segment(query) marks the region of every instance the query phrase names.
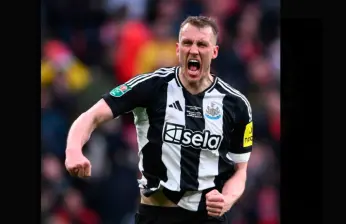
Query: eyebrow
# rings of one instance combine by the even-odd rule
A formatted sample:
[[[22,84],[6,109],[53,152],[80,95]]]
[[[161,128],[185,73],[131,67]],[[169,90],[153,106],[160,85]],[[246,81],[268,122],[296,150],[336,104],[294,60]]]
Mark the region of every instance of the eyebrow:
[[[185,43],[189,43],[193,42],[193,40],[186,38],[182,39],[182,42]],[[200,43],[209,45],[209,42],[204,40],[197,40],[197,43]]]

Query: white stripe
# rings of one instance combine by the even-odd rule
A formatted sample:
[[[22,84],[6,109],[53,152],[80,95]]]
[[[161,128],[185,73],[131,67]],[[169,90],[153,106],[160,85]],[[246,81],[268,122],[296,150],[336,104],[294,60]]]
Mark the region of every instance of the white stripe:
[[[183,86],[181,82],[180,83],[179,74],[180,67],[178,66],[176,69],[175,74],[176,78],[176,82],[177,81],[179,86],[182,87]]]
[[[143,155],[142,150],[145,145],[149,142],[147,138],[147,134],[149,129],[149,122],[147,113],[145,108],[136,108],[133,110],[134,118],[134,123],[136,127],[137,135],[137,139],[139,151],[138,150],[139,161],[138,165],[140,172],[143,172],[144,168],[143,167]],[[141,188],[147,184],[147,181],[143,174],[142,178],[139,182]]]
[[[175,67],[171,67],[167,68],[161,68],[155,71],[155,72],[168,71],[173,71],[177,68]]]
[[[150,73],[139,75],[133,78],[127,82],[125,83],[131,87],[133,87],[137,85],[137,84],[142,82],[141,78],[142,79],[148,77],[156,77],[161,76],[165,77],[170,74],[173,73],[173,70],[169,70],[171,71],[165,71],[165,73],[163,73],[155,71],[154,73]]]
[[[178,206],[186,209],[192,211],[197,211],[198,209],[199,204],[203,193],[195,191],[197,192],[186,192],[179,202],[178,201]]]
[[[160,76],[165,77],[174,72],[174,68],[169,68],[171,69],[162,68],[164,69],[160,69],[152,73],[149,73],[138,75],[135,77],[126,82],[126,84],[130,86],[131,88],[135,86],[143,81],[147,80],[149,78],[153,77],[157,77]],[[163,72],[165,73],[162,73]]]
[[[230,93],[241,98],[245,103],[247,107],[249,116],[250,118],[250,122],[252,119],[252,113],[250,104],[246,97],[241,93],[237,90],[233,88],[229,85],[220,79],[219,78],[220,83],[219,81],[220,86],[221,86]]]
[[[216,84],[218,80],[218,76],[217,78],[216,76],[213,84],[209,89],[208,92],[211,92]]]
[[[163,141],[162,148],[162,161],[167,169],[167,175],[168,179],[167,182],[160,181],[163,186],[173,191],[180,191],[180,181],[181,171],[180,167],[181,155],[181,145],[169,143]],[[168,83],[167,92],[167,105],[174,103],[178,98],[181,106],[182,111],[170,107],[166,107],[165,122],[170,122],[176,124],[185,126],[185,99],[181,88],[179,88],[174,78]],[[165,138],[165,131],[163,128],[162,133],[162,137],[164,141]]]
[[[147,73],[139,75],[138,75],[134,77],[126,82],[124,83],[130,86],[131,84],[132,86],[132,83],[144,77],[146,77],[152,74],[153,73]]]
[[[233,154],[235,153],[228,152],[226,155],[227,158],[235,162],[235,163],[248,162],[250,157],[251,152],[239,154]]]
[[[131,85],[129,86],[132,88],[141,83],[145,81],[154,77],[160,77],[158,76],[165,77],[173,73],[168,72],[168,73],[163,75],[154,73],[154,74],[151,75],[146,77],[143,79],[142,79]]]
[[[203,100],[203,113],[205,124],[205,130],[209,130],[211,135],[218,135],[223,136],[223,106],[222,102],[225,95],[220,93],[215,89],[209,93],[205,93]],[[198,179],[199,185],[198,189],[201,190],[207,189],[215,186],[214,182],[215,176],[217,176],[219,172],[218,168],[219,156],[219,151],[217,148],[216,150],[202,149],[200,153],[200,159],[198,171]],[[221,115],[218,119],[214,120],[207,118],[206,115],[207,115],[206,110],[209,105],[209,107],[213,104],[216,109],[218,106]]]
[[[252,113],[250,104],[246,97],[237,90],[233,88],[226,83],[220,79],[219,78],[219,83],[221,87],[222,87],[231,94],[239,97],[244,101],[246,105],[248,110],[248,114],[250,119],[249,122],[252,121]]]
[[[143,172],[144,168],[143,167],[143,155],[142,151],[143,147],[150,141],[147,138],[148,131],[150,126],[149,123],[148,116],[145,108],[136,108],[133,110],[134,118],[134,123],[136,127],[137,135],[137,139],[139,151],[138,152],[139,160],[138,167],[141,173]],[[153,73],[143,74],[136,77],[135,77],[127,82],[128,86],[132,84],[138,80],[140,80],[139,82],[134,84],[132,87],[150,78],[159,76],[162,74],[156,74],[157,71]],[[145,188],[143,187],[147,185],[147,180],[143,174],[142,173],[142,178],[138,181],[140,189],[141,188]],[[165,69],[168,73],[162,75],[163,77],[167,76],[173,72],[174,68],[170,69]],[[151,190],[155,190],[159,188],[160,188],[160,184],[157,188]]]

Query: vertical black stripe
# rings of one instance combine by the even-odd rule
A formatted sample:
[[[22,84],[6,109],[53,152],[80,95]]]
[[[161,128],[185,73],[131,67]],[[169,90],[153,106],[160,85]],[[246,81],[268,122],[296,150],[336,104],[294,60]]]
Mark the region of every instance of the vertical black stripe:
[[[214,181],[216,188],[220,191],[227,180],[234,174],[235,170],[234,163],[229,161],[226,157],[226,155],[231,149],[231,143],[232,129],[234,128],[235,112],[232,108],[236,108],[237,103],[237,98],[230,95],[222,88],[218,85],[216,85],[216,89],[221,93],[226,94],[223,100],[223,133],[224,137],[222,142],[219,148],[219,155],[220,155],[218,167],[219,169],[219,173],[217,177],[216,177]]]
[[[202,191],[202,194],[201,199],[198,206],[198,211],[205,210],[206,210],[206,194],[216,188],[208,188],[210,189],[206,189]]]
[[[149,143],[144,146],[142,150],[143,156],[143,167],[144,171],[143,174],[148,181],[147,187],[157,187],[160,180],[167,181],[167,170],[166,166],[162,163],[162,138],[157,136],[161,136],[164,124],[165,117],[167,104],[167,89],[168,85],[166,82],[160,89],[160,96],[155,101],[152,106],[147,109],[148,116],[149,120],[149,128],[147,136]]]
[[[181,169],[181,182],[180,182],[182,190],[188,190],[193,191],[198,190],[199,183],[198,182],[198,172],[200,156],[201,149],[198,149],[190,146],[186,147],[182,145],[181,148],[181,163],[180,161]],[[205,129],[205,123],[204,118],[195,118],[188,115],[187,111],[189,110],[189,106],[195,106],[200,107],[203,112],[203,103],[204,93],[196,96],[191,96],[187,91],[183,90],[183,92],[185,99],[185,129],[195,132],[196,131],[201,131]]]

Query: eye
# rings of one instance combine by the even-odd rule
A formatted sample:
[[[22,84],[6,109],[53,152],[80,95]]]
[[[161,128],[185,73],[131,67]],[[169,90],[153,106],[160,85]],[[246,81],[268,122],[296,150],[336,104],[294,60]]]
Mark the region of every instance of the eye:
[[[185,46],[188,46],[192,44],[192,41],[186,40],[181,43]]]
[[[208,45],[207,44],[203,42],[199,42],[198,45],[200,47],[207,47]]]

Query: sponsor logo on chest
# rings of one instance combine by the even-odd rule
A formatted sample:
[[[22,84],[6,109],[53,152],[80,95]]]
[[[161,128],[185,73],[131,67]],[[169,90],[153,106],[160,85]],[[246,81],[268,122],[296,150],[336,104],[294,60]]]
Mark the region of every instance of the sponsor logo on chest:
[[[163,141],[169,143],[180,145],[187,147],[191,147],[199,149],[210,150],[217,150],[222,142],[222,136],[213,134],[208,130],[199,131],[195,131],[187,129],[182,125],[166,122],[164,127],[163,134]]]

